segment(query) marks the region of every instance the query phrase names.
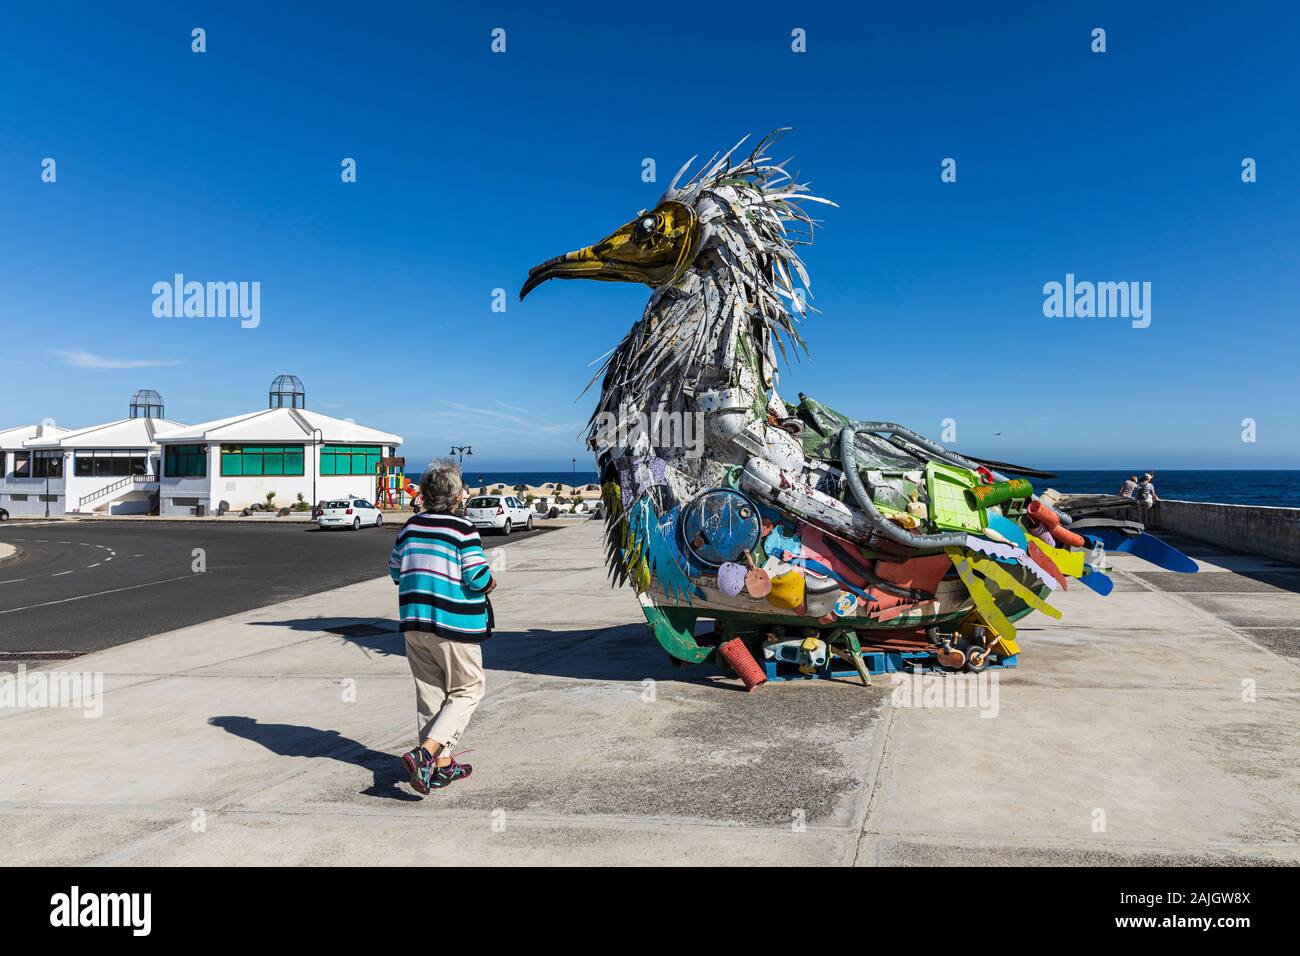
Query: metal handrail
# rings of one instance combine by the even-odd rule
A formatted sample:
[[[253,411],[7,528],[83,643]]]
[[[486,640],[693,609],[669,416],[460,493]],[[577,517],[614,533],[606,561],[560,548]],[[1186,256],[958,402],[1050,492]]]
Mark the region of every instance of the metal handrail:
[[[103,487],[92,493],[79,498],[78,507],[82,507],[89,502],[138,482],[152,482],[157,480],[157,476],[151,475],[133,475],[124,478],[119,481]]]

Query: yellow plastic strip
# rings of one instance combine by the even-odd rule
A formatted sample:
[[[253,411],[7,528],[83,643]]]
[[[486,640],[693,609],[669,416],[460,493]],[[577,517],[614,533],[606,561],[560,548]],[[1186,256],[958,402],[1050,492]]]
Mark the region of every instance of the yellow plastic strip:
[[[990,559],[982,559],[971,556],[969,560],[971,566],[986,577],[992,578],[999,586],[1009,589],[1018,597],[1031,607],[1057,619],[1062,617],[1061,612],[1041,599],[1039,595],[1024,585],[996,562]]]
[[[1050,545],[1036,538],[1035,543],[1052,561],[1063,574],[1078,578],[1083,576],[1084,570],[1084,556],[1082,552],[1075,552]]]
[[[988,624],[1000,635],[1015,639],[1016,629],[998,608],[982,580],[977,577],[967,562],[966,554],[958,548],[946,548],[945,552],[952,561],[963,583],[967,588],[978,610]]]

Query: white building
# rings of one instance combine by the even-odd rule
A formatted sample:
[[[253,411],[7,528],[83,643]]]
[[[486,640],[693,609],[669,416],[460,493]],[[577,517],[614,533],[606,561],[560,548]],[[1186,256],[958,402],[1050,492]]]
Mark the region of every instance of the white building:
[[[154,438],[156,431],[183,427],[180,423],[164,419],[162,400],[156,391],[140,390],[132,397],[128,418],[89,427],[31,437],[21,444],[30,457],[29,468],[42,486],[40,508],[28,508],[21,512],[10,509],[11,514],[45,514],[44,505],[50,504],[48,514],[106,512],[116,514],[150,514],[156,492],[160,449]]]
[[[292,376],[279,376],[271,388],[269,408],[159,433],[157,439],[162,449],[162,469],[158,484],[160,514],[185,515],[201,510],[215,514],[223,505],[236,511],[255,503],[266,504],[270,492],[276,507],[294,506],[300,495],[307,504],[345,496],[375,497],[376,470],[381,458],[393,456],[403,437],[307,410],[301,382]]]
[[[64,513],[62,454],[41,453],[35,456],[23,446],[26,441],[39,438],[52,438],[66,434],[66,430],[49,424],[21,426],[0,431],[0,507],[13,515],[51,515]]]

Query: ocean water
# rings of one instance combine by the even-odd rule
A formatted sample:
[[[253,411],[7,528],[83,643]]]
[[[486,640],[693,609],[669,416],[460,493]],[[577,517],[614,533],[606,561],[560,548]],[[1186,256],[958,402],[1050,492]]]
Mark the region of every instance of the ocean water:
[[[1267,506],[1300,507],[1300,470],[1249,471],[1207,470],[1169,470],[1156,472],[1154,479],[1157,494],[1163,498]],[[1128,473],[1111,470],[1062,470],[1057,479],[1033,481],[1037,490],[1054,487],[1063,492],[1115,494]],[[513,472],[477,471],[467,465],[464,474],[466,482],[472,486],[497,483],[542,485],[547,482],[562,482],[567,485],[574,481],[574,472],[569,470]],[[577,484],[597,482],[596,471],[577,470],[576,475]]]
[[[1155,472],[1153,482],[1158,496],[1165,499],[1282,507],[1300,507],[1300,471],[1284,470],[1230,471],[1226,470],[1170,470]],[[1051,480],[1033,480],[1036,489],[1053,487],[1063,492],[1116,494],[1129,473],[1118,471],[1089,471],[1069,470],[1058,472],[1059,477]]]
[[[477,471],[467,464],[463,469],[463,478],[467,486],[474,488],[484,484],[489,485],[501,483],[511,486],[518,484],[540,486],[546,483],[557,483],[583,485],[598,482],[598,472],[578,469],[576,473],[572,470],[512,472],[490,471]]]

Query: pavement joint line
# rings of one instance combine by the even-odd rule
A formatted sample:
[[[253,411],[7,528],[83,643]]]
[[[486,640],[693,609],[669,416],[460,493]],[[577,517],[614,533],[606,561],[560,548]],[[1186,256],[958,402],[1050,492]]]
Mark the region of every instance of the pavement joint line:
[[[1046,849],[1086,850],[1095,848],[1116,850],[1133,854],[1140,854],[1150,849],[1173,852],[1195,849],[1243,850],[1285,849],[1300,849],[1300,841],[1262,841],[1255,843],[1227,841],[1197,841],[1185,843],[1165,840],[1153,840],[1139,844],[1102,840],[1082,843],[1077,840],[1044,836],[1001,836],[987,832],[952,829],[940,831],[877,830],[872,835],[892,839],[905,839],[937,845],[958,845],[968,849],[997,849],[1007,847],[1038,847]]]
[[[645,815],[567,814],[526,811],[508,811],[511,820],[576,828],[623,828],[627,823],[651,830],[666,827],[704,831],[767,831],[798,836],[787,824],[775,825],[752,824],[721,820],[712,821],[699,818]],[[365,819],[375,822],[409,819],[409,813],[399,810],[347,809],[340,805],[303,804],[248,807],[230,806],[205,811],[208,817],[226,815],[254,819],[260,818],[305,817],[345,820]],[[191,803],[135,804],[117,804],[25,803],[20,805],[5,801],[0,803],[0,813],[108,813],[125,816],[178,814],[187,818],[195,807]],[[490,811],[462,808],[434,808],[429,805],[436,798],[428,797],[423,801],[424,809],[418,811],[423,819],[430,816],[442,821],[479,820]],[[841,837],[852,828],[847,824],[816,823],[806,825],[807,832]],[[418,801],[401,801],[408,806]]]
[[[1135,580],[1147,590],[1165,596],[1184,608],[1192,610],[1196,615],[1217,625],[1240,642],[1254,649],[1265,653],[1293,668],[1300,666],[1295,660],[1283,656],[1269,648],[1259,644],[1240,632],[1237,628],[1212,613],[1181,597],[1179,592],[1161,591],[1130,572],[1122,572],[1128,579]],[[1237,593],[1235,592],[1214,592],[1218,593]]]
[[[560,829],[588,829],[649,832],[668,830],[674,832],[691,831],[699,833],[735,832],[785,835],[794,841],[807,834],[842,839],[854,832],[847,824],[806,824],[805,831],[796,834],[788,824],[774,825],[752,824],[724,820],[712,821],[689,817],[630,815],[623,816],[544,813],[507,810],[510,826],[536,826]],[[272,807],[222,809],[216,813],[254,820],[274,820],[300,816],[341,820],[363,820],[382,823],[394,820],[409,820],[408,814],[400,812],[335,813],[322,811],[318,805],[301,809]],[[448,823],[483,821],[491,811],[427,807],[433,797],[425,797],[420,821]]]
[[[875,771],[863,802],[862,816],[858,823],[850,866],[860,866],[864,844],[868,841],[869,823],[879,816],[882,806],[883,791],[886,771],[893,762],[891,745],[895,739],[899,708],[893,707],[884,702],[883,708],[886,712],[882,718],[883,725],[880,729],[872,753]],[[873,841],[872,863],[876,862]]]
[[[624,816],[561,814],[509,811],[510,826],[515,829],[542,828],[569,830],[587,829],[645,833],[674,832],[715,833],[724,832],[781,835],[795,841],[807,835],[841,840],[850,830],[845,825],[809,824],[803,832],[796,833],[786,825],[760,825],[729,821],[712,821],[693,818],[634,815]],[[412,812],[419,813],[421,822],[454,823],[480,822],[490,815],[488,811],[450,808],[437,810],[428,805],[437,798],[427,796],[423,801],[402,801],[405,806],[420,802],[421,810],[383,812],[375,811],[343,811],[316,805],[205,809],[208,825],[205,834],[214,834],[212,821],[222,819],[272,822],[302,817],[326,821],[386,825],[396,822],[410,823]],[[181,820],[164,828],[166,833],[188,829],[195,807],[188,805],[137,805],[110,809],[110,813],[126,817],[177,815]],[[101,810],[98,806],[53,805],[28,805],[43,813],[69,811],[70,815]],[[120,854],[109,853],[83,865],[98,866],[113,865],[119,861]],[[155,839],[138,849],[146,850],[160,841]],[[152,831],[150,836],[161,836],[165,831]],[[0,813],[10,812],[0,804]]]
[[[64,801],[44,802],[0,800],[0,814],[8,813],[13,814],[58,812],[133,815],[144,813],[152,814],[189,813],[195,807],[190,803],[124,803],[120,802],[104,803],[75,803]]]

